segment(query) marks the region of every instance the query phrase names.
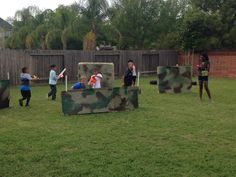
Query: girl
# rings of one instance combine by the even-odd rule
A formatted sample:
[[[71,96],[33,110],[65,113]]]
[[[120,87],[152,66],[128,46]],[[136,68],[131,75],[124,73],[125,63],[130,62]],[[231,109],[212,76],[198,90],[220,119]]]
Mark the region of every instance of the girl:
[[[203,89],[203,85],[206,91],[210,101],[211,101],[212,98],[211,95],[208,85],[208,80],[210,69],[210,65],[209,58],[207,54],[208,53],[204,53],[200,55],[200,64],[198,65],[199,81],[199,93],[200,99],[202,102]]]

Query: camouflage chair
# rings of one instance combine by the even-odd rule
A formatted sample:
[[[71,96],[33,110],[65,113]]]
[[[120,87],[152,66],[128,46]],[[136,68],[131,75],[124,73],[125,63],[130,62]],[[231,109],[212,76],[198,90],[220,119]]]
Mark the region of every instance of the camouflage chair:
[[[0,83],[0,109],[4,108],[8,108],[9,107],[10,97],[10,81],[8,80],[1,80]]]
[[[157,68],[158,80],[157,82],[158,88],[159,93],[182,93],[191,92],[192,85],[192,81],[191,68],[190,66],[166,67],[162,66]]]

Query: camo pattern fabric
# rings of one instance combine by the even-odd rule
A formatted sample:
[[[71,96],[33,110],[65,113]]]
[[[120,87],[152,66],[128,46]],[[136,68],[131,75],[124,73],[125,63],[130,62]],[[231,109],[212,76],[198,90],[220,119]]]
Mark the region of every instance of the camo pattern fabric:
[[[92,75],[94,75],[94,71],[99,72],[102,74],[103,78],[101,81],[101,84],[102,88],[113,88],[114,74],[114,64],[112,63],[89,63],[83,62],[78,64],[78,76],[79,80],[82,76],[85,76],[88,82]]]
[[[8,108],[9,107],[10,97],[10,81],[8,80],[1,80],[0,83],[0,109],[4,108]]]
[[[191,92],[192,84],[191,66],[180,66],[176,67],[159,67],[157,68],[158,80],[157,84],[159,93],[182,93]]]
[[[124,88],[102,89],[91,89],[75,90],[66,92],[62,92],[62,108],[64,115],[68,115],[90,114],[95,113],[116,112],[129,110],[133,110],[138,107],[138,97],[139,91],[138,87],[131,87],[129,88]]]

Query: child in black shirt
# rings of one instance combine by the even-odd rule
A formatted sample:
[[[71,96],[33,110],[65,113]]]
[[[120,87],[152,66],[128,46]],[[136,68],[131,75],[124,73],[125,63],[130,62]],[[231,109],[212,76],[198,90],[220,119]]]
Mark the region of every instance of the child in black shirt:
[[[126,87],[134,86],[135,85],[136,75],[136,74],[134,76],[134,73],[137,73],[135,72],[134,71],[134,64],[133,60],[129,60],[128,63],[128,67],[126,71],[125,72],[123,79],[123,85]]]

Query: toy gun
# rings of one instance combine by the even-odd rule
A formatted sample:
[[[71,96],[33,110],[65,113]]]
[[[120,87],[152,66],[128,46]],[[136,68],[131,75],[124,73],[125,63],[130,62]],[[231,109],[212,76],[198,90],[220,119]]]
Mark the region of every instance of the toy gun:
[[[93,86],[94,84],[95,86],[96,80],[97,82],[96,75],[92,75],[89,82],[89,85]]]
[[[65,71],[66,73],[66,68],[64,69],[63,70],[58,76],[58,79],[65,77],[64,76]]]
[[[32,80],[39,80],[40,78],[38,76],[34,75],[30,76],[32,77]]]

